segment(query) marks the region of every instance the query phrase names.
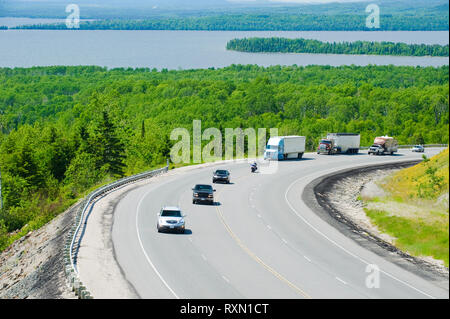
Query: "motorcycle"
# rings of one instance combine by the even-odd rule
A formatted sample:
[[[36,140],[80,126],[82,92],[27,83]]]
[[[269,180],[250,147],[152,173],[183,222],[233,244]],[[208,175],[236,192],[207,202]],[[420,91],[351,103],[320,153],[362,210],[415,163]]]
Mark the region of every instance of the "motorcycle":
[[[254,163],[252,166],[251,164],[251,172],[254,173],[257,171],[257,167]]]

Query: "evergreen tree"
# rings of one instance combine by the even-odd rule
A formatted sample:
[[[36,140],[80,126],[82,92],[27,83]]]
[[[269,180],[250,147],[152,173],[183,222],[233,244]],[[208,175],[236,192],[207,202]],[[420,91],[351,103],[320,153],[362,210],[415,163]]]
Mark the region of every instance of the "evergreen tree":
[[[124,166],[123,160],[125,156],[124,153],[124,146],[120,139],[116,136],[116,129],[107,112],[103,110],[100,122],[96,130],[94,140],[95,150],[95,154],[98,158],[98,163],[101,168],[114,176],[122,176],[124,173]]]

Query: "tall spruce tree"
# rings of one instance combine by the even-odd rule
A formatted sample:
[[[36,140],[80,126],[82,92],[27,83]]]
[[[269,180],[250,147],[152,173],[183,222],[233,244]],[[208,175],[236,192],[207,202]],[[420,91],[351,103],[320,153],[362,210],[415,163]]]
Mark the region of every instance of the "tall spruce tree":
[[[114,176],[122,176],[124,173],[124,164],[123,160],[125,156],[124,153],[124,146],[120,139],[116,136],[116,129],[107,112],[103,110],[102,117],[95,133],[95,147],[99,162],[99,166],[103,168],[108,172]]]

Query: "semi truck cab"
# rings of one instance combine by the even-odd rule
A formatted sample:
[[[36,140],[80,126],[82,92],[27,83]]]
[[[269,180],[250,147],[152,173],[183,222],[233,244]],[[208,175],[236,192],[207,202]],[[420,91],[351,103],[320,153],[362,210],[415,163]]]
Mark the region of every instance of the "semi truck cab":
[[[278,138],[270,138],[266,147],[264,155],[264,159],[275,160],[282,160],[283,158],[284,146],[284,142],[282,139]]]
[[[317,149],[318,154],[326,154],[330,155],[335,154],[340,154],[344,153],[349,154],[354,154],[358,153],[360,146],[360,135],[355,133],[328,133],[326,137],[322,139],[319,143],[318,150]]]
[[[318,154],[323,153],[331,154],[333,146],[333,144],[331,140],[323,139],[319,142],[318,152],[317,152]]]
[[[276,160],[297,159],[301,159],[305,151],[305,144],[306,138],[303,136],[281,136],[277,137],[271,137],[268,142],[264,154],[264,160]]]

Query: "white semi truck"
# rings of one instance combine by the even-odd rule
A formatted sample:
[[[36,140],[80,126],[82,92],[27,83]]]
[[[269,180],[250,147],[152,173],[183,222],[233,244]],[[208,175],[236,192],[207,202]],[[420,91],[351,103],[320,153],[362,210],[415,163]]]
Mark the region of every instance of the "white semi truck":
[[[294,158],[301,159],[305,151],[305,144],[306,140],[305,136],[280,136],[278,137],[271,137],[268,142],[264,154],[264,159],[273,160],[279,160],[294,159]]]
[[[345,153],[350,154],[355,154],[359,152],[360,144],[360,134],[350,133],[328,133],[326,138],[322,139],[319,144],[317,152],[319,154],[328,154],[328,155]]]
[[[372,146],[369,148],[368,153],[369,155],[373,154],[374,155],[381,155],[388,154],[392,155],[396,152],[398,151],[398,141],[392,137],[386,136],[382,136],[380,137],[376,137]]]

